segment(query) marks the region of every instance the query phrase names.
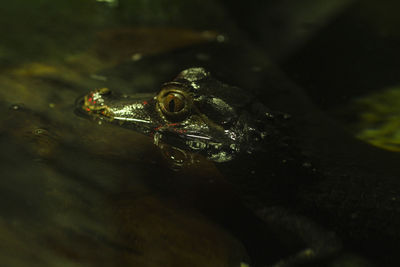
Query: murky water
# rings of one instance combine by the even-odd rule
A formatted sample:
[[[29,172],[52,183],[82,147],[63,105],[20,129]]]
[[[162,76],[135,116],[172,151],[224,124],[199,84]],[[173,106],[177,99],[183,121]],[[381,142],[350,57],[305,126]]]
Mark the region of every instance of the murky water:
[[[366,96],[373,86],[364,88],[359,75],[349,82],[345,76],[328,85],[324,93],[314,88],[322,88],[345,62],[317,67],[322,52],[318,42],[327,43],[326,35],[313,35],[329,23],[343,30],[342,22],[332,20],[336,16],[353,17],[359,10],[353,1],[333,1],[327,6],[312,5],[316,13],[309,17],[307,9],[292,5],[271,4],[276,9],[268,9],[270,20],[246,14],[249,19],[243,23],[241,11],[257,10],[257,3],[238,8],[226,1],[163,1],[93,0],[27,1],[20,0],[1,3],[0,27],[3,37],[0,43],[0,159],[2,163],[0,173],[0,266],[240,266],[259,258],[261,263],[280,252],[275,238],[285,240],[297,249],[297,241],[292,237],[303,233],[296,216],[276,212],[289,221],[291,233],[282,236],[268,229],[263,221],[243,205],[236,192],[216,165],[199,156],[197,165],[177,171],[172,169],[168,158],[154,145],[152,138],[118,127],[96,123],[77,116],[74,112],[76,99],[94,89],[107,87],[122,93],[154,93],[163,82],[170,81],[183,69],[195,66],[206,66],[217,77],[259,95],[259,100],[301,119],[297,122],[299,138],[307,139],[302,143],[316,143],[316,155],[330,159],[320,164],[323,168],[334,162],[331,169],[322,169],[321,173],[339,178],[318,184],[292,203],[297,187],[290,185],[273,193],[275,206],[288,204],[288,210],[314,216],[318,222],[346,235],[347,227],[371,231],[373,236],[365,246],[375,249],[374,237],[390,233],[398,217],[398,200],[395,177],[398,171],[389,168],[378,171],[387,174],[389,182],[363,179],[363,173],[368,172],[368,156],[361,170],[352,156],[335,159],[330,149],[323,150],[323,146],[339,147],[335,143],[323,141],[330,129],[325,129],[324,118],[314,114],[314,104],[357,131],[360,137],[385,148],[398,146],[398,91],[392,75],[378,75],[390,81],[391,90]],[[351,253],[359,248],[351,242],[343,246],[351,252],[331,261],[332,265],[343,262],[360,266],[369,266],[368,255],[355,256]],[[306,88],[307,94],[293,89],[293,83],[279,73],[265,55],[269,53],[298,82]],[[231,172],[262,170],[272,177],[277,175],[263,169],[265,158],[255,159],[247,165],[233,165]],[[371,18],[371,3],[359,15],[376,26],[374,34],[393,34],[394,28],[385,28]],[[354,122],[349,113],[361,110],[365,120]],[[370,233],[353,231],[348,235],[356,241]],[[381,220],[368,220],[372,210],[382,212]],[[355,87],[348,92],[337,90],[345,82]],[[316,243],[329,240],[330,234],[322,231]],[[348,140],[339,135],[337,142],[345,147]],[[258,190],[275,183],[262,180]],[[281,22],[274,12],[293,19]],[[246,196],[257,205],[269,197],[259,199]],[[330,211],[321,214],[314,210],[314,205]],[[375,88],[389,88],[377,82]],[[369,181],[381,190],[368,187]],[[307,127],[314,129],[312,133],[303,130]],[[301,162],[305,166],[311,166],[310,162]],[[267,1],[260,8],[269,7]],[[375,125],[375,132],[367,131]]]
[[[1,30],[5,37],[0,46],[1,67],[0,92],[2,116],[0,120],[2,154],[0,235],[2,240],[0,260],[3,266],[236,266],[247,257],[242,245],[235,237],[187,203],[188,196],[175,197],[182,191],[168,188],[175,176],[149,138],[121,129],[97,125],[76,116],[73,111],[76,98],[94,88],[109,86],[124,92],[152,91],[161,84],[163,77],[157,77],[160,72],[167,76],[172,74],[171,65],[158,66],[150,73],[143,71],[117,71],[119,75],[113,75],[115,66],[134,63],[152,55],[163,54],[178,48],[215,40],[215,33],[198,31],[161,25],[166,21],[171,21],[172,14],[159,7],[159,15],[152,13],[153,8],[145,1],[135,3],[96,1],[17,1],[2,3]],[[146,25],[150,20],[160,25]]]

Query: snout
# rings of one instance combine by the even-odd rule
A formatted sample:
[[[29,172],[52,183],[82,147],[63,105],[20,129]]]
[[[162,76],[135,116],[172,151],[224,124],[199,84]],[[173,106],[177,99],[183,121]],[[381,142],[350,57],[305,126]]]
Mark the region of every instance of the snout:
[[[155,109],[154,94],[144,94],[126,95],[113,92],[106,88],[93,90],[88,94],[78,98],[76,101],[76,113],[82,116],[95,120],[101,120],[118,124],[123,127],[135,130],[144,134],[151,134],[158,125],[159,117],[158,113]]]

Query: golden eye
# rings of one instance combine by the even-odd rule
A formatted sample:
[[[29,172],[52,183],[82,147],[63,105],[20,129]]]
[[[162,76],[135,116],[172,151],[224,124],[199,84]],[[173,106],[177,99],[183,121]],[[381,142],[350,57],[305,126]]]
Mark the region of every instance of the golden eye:
[[[164,84],[162,89],[156,97],[158,109],[164,115],[167,120],[176,122],[185,119],[190,113],[193,105],[191,95],[187,92],[189,91],[183,84],[176,82],[170,82]]]
[[[185,101],[184,96],[179,93],[175,92],[171,92],[167,94],[162,101],[163,103],[163,107],[164,107],[166,111],[173,113],[179,112],[184,109],[185,105]]]

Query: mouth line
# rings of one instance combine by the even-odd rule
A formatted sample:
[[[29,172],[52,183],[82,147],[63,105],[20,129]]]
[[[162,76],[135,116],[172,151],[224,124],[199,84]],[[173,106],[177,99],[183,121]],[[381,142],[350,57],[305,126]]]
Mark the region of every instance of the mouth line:
[[[211,140],[211,138],[206,136],[202,136],[190,134],[186,134],[186,136],[194,138],[197,138],[205,140]]]
[[[211,137],[193,134],[183,133],[177,133],[173,131],[159,131],[155,132],[154,139],[154,143],[158,146],[161,144],[167,144],[173,147],[175,147],[189,151],[199,151],[207,149],[220,150],[223,146],[223,142],[215,140]]]
[[[125,121],[136,122],[146,123],[151,124],[152,122],[148,120],[138,119],[125,117],[121,117],[115,116],[117,117],[111,117],[115,120]]]

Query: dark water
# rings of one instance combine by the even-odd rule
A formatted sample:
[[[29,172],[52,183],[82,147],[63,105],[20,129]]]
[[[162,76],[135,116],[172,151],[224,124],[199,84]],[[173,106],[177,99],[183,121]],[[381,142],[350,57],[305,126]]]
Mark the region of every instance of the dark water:
[[[56,1],[19,1],[2,3],[0,26],[3,36],[0,45],[0,136],[1,150],[0,211],[0,266],[238,266],[255,258],[266,263],[264,249],[278,251],[279,243],[265,244],[270,234],[255,215],[244,207],[232,190],[223,173],[212,162],[202,161],[198,165],[180,172],[173,171],[150,138],[116,127],[96,124],[74,115],[75,100],[92,89],[107,87],[126,93],[155,92],[163,82],[170,80],[183,69],[194,66],[205,66],[219,78],[260,95],[260,100],[290,114],[302,116],[309,111],[299,110],[307,94],[317,107],[336,117],[340,125],[348,123],[348,116],[335,114],[355,98],[397,83],[396,60],[399,55],[395,48],[398,41],[398,22],[394,13],[389,18],[382,15],[390,7],[367,2],[363,4],[353,1],[331,1],[325,6],[309,0],[302,9],[292,1],[262,1],[250,1],[244,8],[225,1],[107,1],[82,0]],[[305,88],[304,95],[285,100],[292,82],[287,78],[275,85],[269,78],[277,75],[269,57],[285,70],[290,78]],[[328,260],[331,267],[342,262],[356,266],[370,266],[369,254],[355,253],[350,245],[350,251]],[[370,260],[378,263],[386,256],[380,252]],[[398,206],[396,201],[390,214],[397,220]],[[400,189],[384,191],[395,199]],[[328,230],[344,231],[339,224]],[[396,177],[396,170],[387,170]],[[261,159],[255,163],[262,165]]]
[[[174,197],[174,190],[166,188],[173,178],[173,174],[154,147],[151,139],[115,128],[97,125],[76,116],[73,111],[75,99],[92,89],[107,86],[127,92],[153,91],[179,67],[168,61],[139,71],[130,57],[135,54],[144,58],[169,52],[178,48],[208,41],[202,35],[187,27],[181,30],[176,27],[184,18],[174,21],[183,2],[151,4],[147,1],[109,3],[97,1],[17,1],[2,4],[1,29],[4,36],[1,46],[1,132],[2,162],[1,175],[1,230],[2,246],[0,254],[0,266],[232,266],[247,258],[246,253],[240,242],[227,231],[191,206]],[[127,36],[125,42],[117,40],[115,35]],[[200,25],[198,29],[210,29]]]

